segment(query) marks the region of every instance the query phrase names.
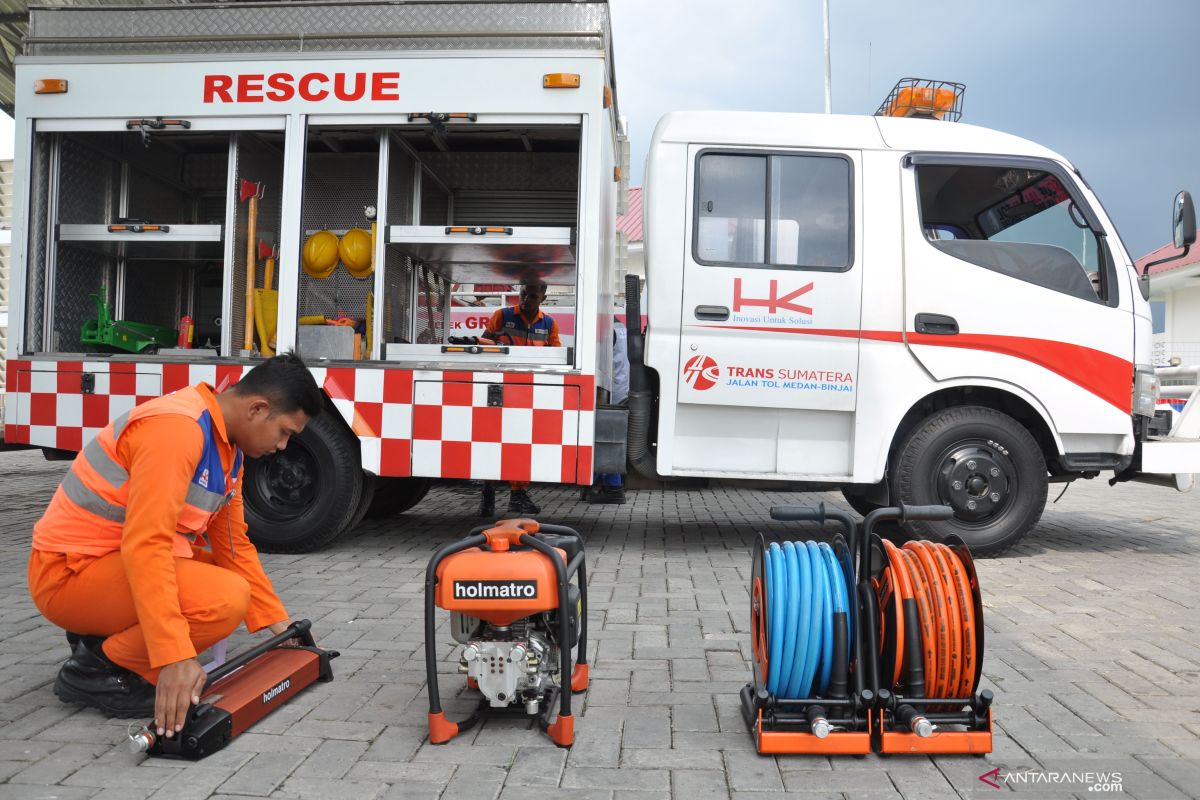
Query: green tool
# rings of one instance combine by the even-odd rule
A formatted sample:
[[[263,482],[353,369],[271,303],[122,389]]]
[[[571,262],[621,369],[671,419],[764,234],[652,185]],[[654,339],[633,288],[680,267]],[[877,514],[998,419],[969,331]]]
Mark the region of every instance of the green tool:
[[[102,286],[101,293],[90,295],[96,304],[98,319],[86,321],[81,328],[81,339],[84,344],[106,346],[134,353],[154,352],[158,347],[173,347],[177,340],[178,330],[145,323],[112,319],[111,305],[101,299],[106,293],[106,287]]]

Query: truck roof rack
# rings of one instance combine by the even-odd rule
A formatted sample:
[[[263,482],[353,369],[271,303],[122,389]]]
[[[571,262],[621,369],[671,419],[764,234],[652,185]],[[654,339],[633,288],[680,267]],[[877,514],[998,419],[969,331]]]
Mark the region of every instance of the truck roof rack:
[[[964,84],[954,82],[915,78],[903,78],[894,86],[876,112],[874,116],[882,116],[935,119],[955,122],[961,120],[963,96],[966,88]]]
[[[527,2],[380,2],[376,0],[319,0],[315,2],[271,2],[81,5],[50,5],[30,7],[29,35],[25,38],[25,55],[104,55],[325,52],[359,52],[407,50],[564,49],[605,50],[611,57],[611,37],[607,1],[569,2],[558,0]]]

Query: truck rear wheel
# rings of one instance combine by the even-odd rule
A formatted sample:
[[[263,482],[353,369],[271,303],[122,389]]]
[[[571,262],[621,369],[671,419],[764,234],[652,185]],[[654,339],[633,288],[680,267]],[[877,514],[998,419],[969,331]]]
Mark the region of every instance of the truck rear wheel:
[[[960,536],[977,556],[995,556],[1013,546],[1037,524],[1045,505],[1048,482],[1044,457],[1035,439],[1020,423],[1000,412],[980,405],[944,409],[928,417],[909,434],[897,453],[892,489],[893,496],[910,505],[948,505],[956,511],[952,519],[939,522],[911,522],[905,527],[913,536],[937,538],[952,534]]]
[[[375,495],[366,514],[367,519],[381,519],[405,512],[415,506],[428,492],[431,485],[429,478],[380,477],[376,479]]]
[[[257,547],[267,552],[290,553],[310,552],[326,545],[343,533],[357,508],[362,487],[362,473],[358,445],[338,419],[326,413],[314,417],[300,434],[293,437],[283,452],[247,462],[243,485],[245,512],[251,538]]]
[[[345,527],[344,534],[354,531],[365,518],[370,508],[373,503],[378,480],[376,475],[365,470],[362,473],[362,483],[359,498],[355,510],[352,514],[349,521]]]

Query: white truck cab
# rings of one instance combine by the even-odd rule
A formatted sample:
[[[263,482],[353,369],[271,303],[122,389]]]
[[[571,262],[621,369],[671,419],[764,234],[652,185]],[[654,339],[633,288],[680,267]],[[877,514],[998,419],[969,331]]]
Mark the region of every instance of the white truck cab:
[[[947,523],[919,523],[940,533],[958,533],[979,553],[1000,552],[1033,527],[1043,510],[1048,484],[1113,471],[1120,480],[1141,477],[1153,453],[1156,471],[1200,472],[1200,441],[1147,442],[1154,407],[1152,382],[1150,309],[1130,257],[1096,197],[1067,159],[1030,141],[983,128],[933,119],[769,113],[686,112],[666,114],[656,128],[647,161],[645,191],[648,324],[643,361],[658,383],[656,451],[634,461],[660,474],[838,483],[860,511],[891,502],[950,504],[957,515]]]

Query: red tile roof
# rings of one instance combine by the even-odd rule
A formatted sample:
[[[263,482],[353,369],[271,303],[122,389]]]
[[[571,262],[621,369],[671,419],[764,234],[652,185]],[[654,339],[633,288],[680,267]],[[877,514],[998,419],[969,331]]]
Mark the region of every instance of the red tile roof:
[[[643,238],[643,187],[629,187],[628,192],[628,213],[617,217],[617,229],[627,234],[629,242],[641,242]]]
[[[1179,260],[1161,264],[1151,268],[1151,275],[1155,275],[1194,266],[1200,263],[1200,244],[1193,245],[1187,256]],[[1146,263],[1168,257],[1179,252],[1171,242],[1147,254],[1136,261],[1136,267],[1140,275]]]

